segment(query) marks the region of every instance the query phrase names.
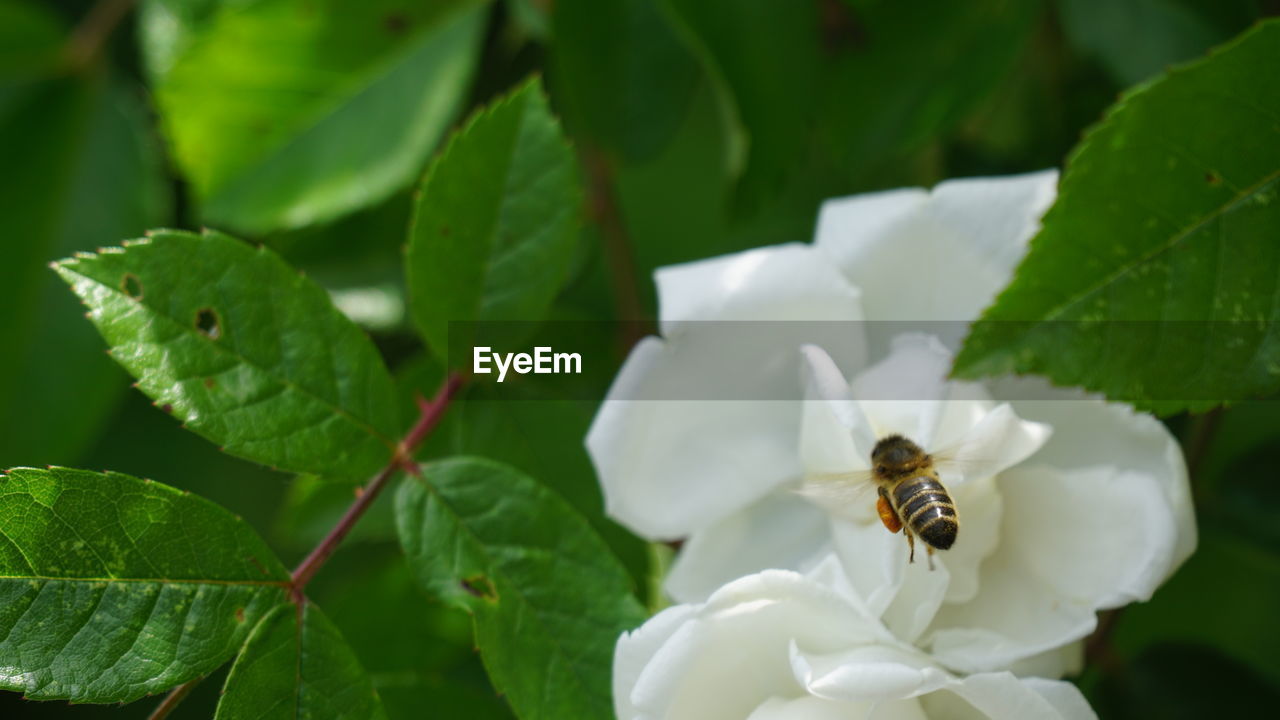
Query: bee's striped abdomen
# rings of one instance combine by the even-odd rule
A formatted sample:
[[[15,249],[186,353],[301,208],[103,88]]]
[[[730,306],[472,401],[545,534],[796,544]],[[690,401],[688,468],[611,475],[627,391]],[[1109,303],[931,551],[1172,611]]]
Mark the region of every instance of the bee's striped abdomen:
[[[942,484],[931,476],[919,476],[902,482],[893,490],[893,497],[901,520],[909,529],[932,547],[943,550],[950,548],[954,543],[958,528],[955,506]]]

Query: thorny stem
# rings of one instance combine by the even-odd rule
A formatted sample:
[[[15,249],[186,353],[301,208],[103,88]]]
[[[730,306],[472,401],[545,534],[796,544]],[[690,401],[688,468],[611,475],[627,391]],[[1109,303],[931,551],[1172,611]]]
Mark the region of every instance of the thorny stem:
[[[100,0],[91,8],[71,34],[64,51],[65,62],[74,69],[82,68],[89,64],[100,51],[114,30],[135,4],[135,0]]]
[[[304,602],[304,588],[332,555],[397,471],[404,470],[417,474],[417,469],[414,463],[414,452],[439,423],[454,396],[463,383],[463,376],[456,372],[447,377],[432,400],[419,400],[420,414],[418,420],[397,446],[388,464],[364,486],[360,489],[355,500],[331,530],[291,574],[290,589],[291,600],[301,607]],[[196,678],[173,689],[150,716],[148,720],[163,720],[203,678]]]
[[[413,462],[413,453],[440,420],[445,410],[462,382],[461,376],[455,373],[449,376],[441,386],[432,400],[420,404],[420,415],[418,421],[398,446],[390,461],[359,493],[356,499],[329,533],[292,573],[291,588],[295,598],[300,600],[304,589],[315,573],[328,559],[364,513],[377,497],[388,481],[398,470],[410,468]]]

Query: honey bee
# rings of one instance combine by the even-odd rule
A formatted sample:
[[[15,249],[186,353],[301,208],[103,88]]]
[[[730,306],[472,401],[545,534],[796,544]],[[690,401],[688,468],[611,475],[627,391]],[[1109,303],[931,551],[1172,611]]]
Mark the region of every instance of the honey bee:
[[[829,500],[849,501],[874,486],[878,494],[876,509],[881,522],[891,533],[904,532],[909,548],[909,562],[914,562],[915,540],[917,536],[924,542],[930,569],[934,568],[932,556],[936,550],[948,550],[956,542],[959,526],[956,505],[939,477],[938,466],[939,462],[951,462],[951,453],[929,454],[914,442],[895,433],[879,439],[871,452],[871,469],[866,471],[821,475],[816,478],[818,482],[807,485],[799,490],[802,494]]]
[[[914,539],[917,535],[925,543],[931,571],[933,567],[932,556],[935,550],[947,550],[955,543],[959,527],[955,504],[940,479],[933,457],[912,441],[900,435],[889,435],[876,442],[871,454],[871,472],[878,490],[877,511],[884,526],[893,534],[903,530],[909,546],[909,561],[914,562]]]

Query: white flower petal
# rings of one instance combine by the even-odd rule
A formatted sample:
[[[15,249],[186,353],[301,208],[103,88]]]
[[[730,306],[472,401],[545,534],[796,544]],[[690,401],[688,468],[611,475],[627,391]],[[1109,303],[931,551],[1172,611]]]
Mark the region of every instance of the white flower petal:
[[[1079,674],[1084,668],[1084,640],[1080,640],[1044,652],[1016,662],[1007,669],[1020,677],[1036,676],[1046,678],[1060,678]]]
[[[907,699],[878,703],[866,720],[930,720],[928,716],[922,707],[918,698]]]
[[[660,268],[655,274],[660,304],[660,327],[662,334],[669,339],[679,334],[681,324],[690,321],[786,320],[797,321],[848,321],[860,319],[859,293],[824,256],[809,245],[797,243],[760,248],[709,259]]]
[[[1119,472],[1106,466],[1069,471],[1027,465],[1005,472],[999,480],[1006,506],[1004,533],[1019,540],[1000,551],[1016,554],[1027,573],[1061,597],[1073,602],[1104,608],[1146,599],[1167,574],[1178,531],[1157,479],[1137,472]]]
[[[655,654],[670,641],[671,637],[696,615],[696,607],[687,605],[669,607],[652,617],[641,628],[622,634],[615,647],[612,682],[615,711],[620,720],[638,720],[652,716],[645,714],[638,705],[649,701],[646,695],[663,694],[680,679],[680,662],[649,668]],[[648,673],[644,688],[639,683],[642,673]]]
[[[676,540],[745,506],[801,475],[794,443],[798,420],[777,408],[778,402],[760,401],[753,402],[643,401],[616,400],[604,402],[589,431],[587,444],[603,488],[607,513],[639,534],[653,540]],[[627,363],[645,362],[645,348],[638,348]],[[792,414],[799,416],[799,403]]]
[[[807,692],[822,698],[857,703],[886,701],[911,697],[930,692],[946,685],[948,681],[946,674],[933,666],[922,656],[896,648],[880,645],[867,645],[827,654],[806,652],[793,643],[790,649],[791,666],[796,679]]]
[[[811,503],[792,493],[784,491],[772,494],[736,513],[694,533],[683,546],[664,583],[667,594],[678,602],[702,602],[721,586],[735,579],[767,569],[807,570],[816,560],[818,555],[830,552],[830,530],[826,515]]]
[[[957,474],[966,480],[993,476],[1021,462],[1039,450],[1048,440],[1052,433],[1052,426],[1020,419],[1009,404],[1003,404],[994,408],[966,433],[956,440],[950,452],[943,450],[942,454],[952,455],[959,470]],[[949,473],[944,466],[941,471],[944,478],[954,481],[960,478],[948,478]]]
[[[1018,661],[1035,656],[1088,635],[1097,625],[1093,607],[1070,602],[1058,595],[1048,586],[1027,575],[1027,569],[1014,554],[1005,550],[1015,541],[1006,541],[983,563],[980,576],[980,592],[972,601],[961,604],[944,604],[935,617],[930,633],[926,634],[926,643],[932,654],[941,664],[958,672],[974,673],[1006,668]]]
[[[1096,716],[1077,688],[1069,683],[1035,678],[1021,679],[1008,672],[973,675],[953,683],[947,691],[934,693],[921,699],[929,717],[954,719],[973,718],[989,718],[993,720],[1096,720]]]
[[[912,333],[895,337],[888,357],[857,376],[852,383],[852,390],[872,424],[877,438],[900,433],[925,448],[931,445],[935,428],[940,420],[946,394],[946,376],[953,356],[934,336]]]
[[[993,392],[997,397],[1009,399],[1020,416],[1048,424],[1054,428],[1054,437],[1035,455],[1036,464],[1067,468],[1095,465],[1103,462],[1123,470],[1134,471],[1158,480],[1167,506],[1173,513],[1178,531],[1166,574],[1171,574],[1196,549],[1197,533],[1185,461],[1177,441],[1156,418],[1119,403],[1108,403],[1079,391],[1054,388],[1039,378],[1009,378],[992,383]]]
[[[816,697],[807,696],[798,698],[787,699],[775,697],[769,699],[749,715],[746,720],[868,720],[872,709],[871,705],[856,705],[826,700]],[[923,716],[903,716],[902,720],[912,719]]]
[[[1097,720],[1097,716],[1077,686],[1071,683],[1036,677],[1030,677],[1022,680],[1023,684],[1039,694],[1053,706],[1063,720]]]
[[[931,210],[935,221],[966,246],[979,252],[994,265],[1009,275],[1024,255],[1027,242],[1039,230],[1041,218],[1055,200],[1058,177],[1056,168],[1014,176],[950,180],[938,184],[931,194]]]
[[[863,291],[863,308],[868,318],[879,320],[972,320],[1007,282],[1026,245],[1055,195],[1057,174],[1054,170],[1018,176],[956,180],[940,184],[930,194],[920,190],[902,190],[830,200],[822,205],[815,242],[821,250],[831,253],[848,279]],[[959,338],[943,338],[950,347]]]
[[[937,562],[949,571],[950,581],[946,589],[945,603],[964,603],[976,597],[979,591],[979,576],[982,562],[997,549],[1000,538],[1004,503],[993,476],[947,487],[956,507],[960,525],[955,544],[948,550],[937,555]]]
[[[587,444],[603,486],[608,513],[635,531],[651,539],[675,539],[726,516],[800,475],[795,443],[800,423],[800,344],[818,341],[841,362],[860,364],[865,348],[856,327],[843,324],[775,323],[764,327],[730,322],[682,324],[683,320],[761,320],[794,318],[858,321],[857,292],[811,248],[797,245],[771,248],[661,270],[658,274],[667,339],[647,338],[634,348],[614,382],[588,433]]]
[[[632,688],[624,681],[615,686],[615,696],[626,697],[635,717],[672,719],[711,720],[744,718],[770,697],[789,697],[803,694],[792,676],[788,649],[793,641],[819,652],[832,652],[844,646],[866,644],[883,639],[883,631],[870,622],[862,611],[837,592],[795,573],[783,571],[767,571],[735,581],[717,591],[703,606],[683,606],[678,617],[670,609],[659,615],[662,627],[650,634],[643,629],[622,637],[617,650],[617,661],[625,664],[625,678],[636,678]],[[682,623],[672,631],[671,617]]]
[[[893,601],[903,583],[908,555],[906,543],[903,535],[891,533],[876,519],[865,522],[858,522],[834,515],[831,520],[833,545],[849,583],[862,600],[873,617],[881,617]]]
[[[832,358],[822,348],[812,345],[801,346],[803,378],[806,399],[802,424],[800,454],[806,470],[812,473],[833,473],[866,469],[869,465],[869,452],[875,441],[875,433],[857,402],[853,399],[852,390]]]
[[[882,616],[882,620],[898,639],[911,643],[916,643],[928,627],[943,602],[951,581],[951,575],[944,560],[938,559],[933,570],[929,569],[926,546],[917,538],[916,545],[917,556],[914,563],[908,562],[903,569],[903,578],[893,601]]]

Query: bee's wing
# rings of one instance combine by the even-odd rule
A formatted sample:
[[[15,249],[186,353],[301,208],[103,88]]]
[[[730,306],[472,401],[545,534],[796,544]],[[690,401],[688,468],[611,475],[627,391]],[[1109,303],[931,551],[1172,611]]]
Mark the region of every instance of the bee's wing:
[[[992,458],[976,453],[963,442],[958,442],[929,453],[935,468],[941,475],[957,477],[965,482],[978,479],[984,468],[990,468]]]
[[[846,509],[871,498],[876,488],[871,470],[862,470],[837,473],[812,473],[806,476],[804,482],[796,489],[797,493],[813,500],[821,505],[836,509]]]

